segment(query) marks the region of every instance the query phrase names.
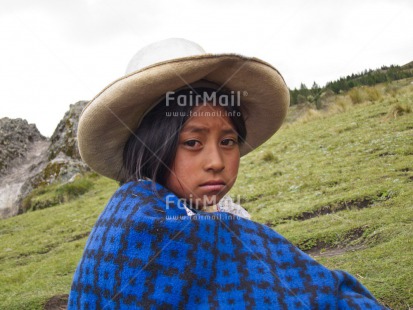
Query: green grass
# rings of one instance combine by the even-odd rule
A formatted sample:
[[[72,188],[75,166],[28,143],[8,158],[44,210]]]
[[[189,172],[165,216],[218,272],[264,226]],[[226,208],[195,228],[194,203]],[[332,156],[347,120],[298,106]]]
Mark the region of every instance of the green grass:
[[[80,177],[76,178],[73,182],[62,184],[54,184],[47,186],[41,186],[32,191],[23,201],[23,209],[26,211],[33,211],[46,208],[67,202],[72,200],[79,196],[83,195],[93,187],[93,181],[98,175],[94,173],[90,173],[85,177]]]
[[[75,268],[80,259],[88,235],[98,216],[108,200],[117,187],[116,182],[99,177],[95,179],[94,188],[90,190],[80,198],[64,204],[45,209],[27,213],[15,217],[0,221],[0,309],[41,309],[46,300],[54,295],[68,293]]]
[[[413,304],[413,234],[413,113],[410,113],[413,101],[412,87],[407,85],[409,92],[400,94],[394,98],[389,96],[373,102],[359,103],[347,111],[327,117],[316,117],[313,121],[293,124],[283,129],[264,145],[241,161],[240,174],[231,195],[241,197],[242,204],[252,215],[252,219],[271,226],[301,248],[316,254],[321,251],[325,254],[340,249],[340,255],[315,257],[328,267],[347,270],[367,286],[380,301],[395,309],[409,309]],[[403,113],[389,119],[388,114],[394,115],[395,106],[403,106]],[[268,161],[265,154],[273,154],[278,158],[276,163]]]
[[[382,86],[393,90],[390,95],[385,92],[381,95],[334,113],[286,126],[263,146],[242,159],[237,183],[231,192],[232,197],[240,196],[242,205],[252,214],[253,220],[269,225],[331,269],[346,270],[355,276],[384,304],[394,309],[409,309],[413,304],[412,284],[413,280],[413,153],[413,88],[408,81],[399,81],[391,86]],[[88,233],[108,200],[117,187],[115,182],[102,177],[86,177],[94,186],[86,185],[87,189],[78,197],[74,196],[62,204],[0,221],[0,309],[41,309],[46,301],[55,295],[68,293],[75,268],[81,256]],[[67,193],[72,190],[53,187],[43,189],[32,199],[45,200],[59,195],[59,190]],[[402,106],[403,113],[393,113],[396,106]]]

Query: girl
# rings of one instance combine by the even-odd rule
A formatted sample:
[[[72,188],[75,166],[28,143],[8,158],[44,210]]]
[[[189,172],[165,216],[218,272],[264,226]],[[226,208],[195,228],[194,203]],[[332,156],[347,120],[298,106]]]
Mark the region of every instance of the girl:
[[[93,228],[74,277],[69,300],[69,309],[211,308],[306,309],[384,309],[353,276],[341,271],[331,271],[319,264],[268,227],[249,220],[248,213],[225,196],[236,181],[240,157],[259,146],[278,130],[285,116],[289,102],[289,92],[280,74],[270,65],[258,59],[232,54],[213,55],[204,53],[197,44],[181,39],[170,39],[153,44],[138,52],[129,64],[127,74],[107,87],[90,102],[81,115],[78,133],[79,147],[83,160],[96,171],[119,181],[122,185],[113,196]]]

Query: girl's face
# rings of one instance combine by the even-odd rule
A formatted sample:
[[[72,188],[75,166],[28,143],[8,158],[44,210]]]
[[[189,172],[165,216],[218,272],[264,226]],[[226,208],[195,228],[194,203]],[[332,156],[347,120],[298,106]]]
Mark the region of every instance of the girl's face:
[[[240,156],[238,141],[238,136],[225,110],[221,107],[216,107],[209,105],[202,105],[194,108],[191,112],[191,116],[184,125],[180,133],[178,145],[175,160],[172,166],[170,174],[166,182],[166,186],[180,198],[186,199],[192,206],[197,208],[214,205],[229,191],[235,182],[238,171]]]

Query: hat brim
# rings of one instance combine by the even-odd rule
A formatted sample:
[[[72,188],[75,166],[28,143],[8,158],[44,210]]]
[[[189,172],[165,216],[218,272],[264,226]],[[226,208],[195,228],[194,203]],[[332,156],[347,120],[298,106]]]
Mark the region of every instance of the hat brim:
[[[139,125],[143,117],[161,97],[167,93],[203,79],[241,93],[241,110],[247,114],[245,121],[247,130],[247,137],[240,149],[241,157],[268,140],[280,127],[286,115],[289,104],[289,91],[280,73],[273,67],[260,59],[247,57],[235,54],[204,54],[161,62],[124,76],[110,84],[88,103],[81,115],[78,128],[78,144],[81,157],[93,170],[105,176],[117,180],[122,167],[124,145]]]

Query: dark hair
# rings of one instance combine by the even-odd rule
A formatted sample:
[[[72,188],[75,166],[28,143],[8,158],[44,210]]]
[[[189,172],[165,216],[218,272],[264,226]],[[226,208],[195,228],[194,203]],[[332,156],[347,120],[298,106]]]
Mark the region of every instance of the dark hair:
[[[214,98],[214,102],[207,103],[220,106],[226,110],[228,116],[238,135],[238,140],[241,145],[244,142],[247,134],[244,119],[240,109],[233,101],[228,105],[228,98],[233,99],[234,95],[226,91],[207,88],[196,88],[194,89],[185,89],[168,95],[145,116],[139,126],[130,137],[125,145],[123,152],[123,166],[119,177],[121,183],[147,178],[164,186],[169,175],[171,166],[174,162],[181,129],[190,116],[190,111],[199,104],[205,103],[200,96],[200,94],[206,95],[206,98]],[[184,102],[188,104],[182,104],[182,98]],[[180,104],[177,99],[181,100]],[[224,100],[225,104],[221,104]]]

